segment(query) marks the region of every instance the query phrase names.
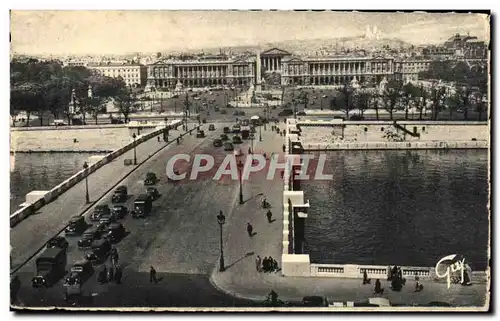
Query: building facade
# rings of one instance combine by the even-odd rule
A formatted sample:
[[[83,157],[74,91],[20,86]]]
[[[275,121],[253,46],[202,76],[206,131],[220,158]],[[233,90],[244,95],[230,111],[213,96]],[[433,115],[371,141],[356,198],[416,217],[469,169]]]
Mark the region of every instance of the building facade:
[[[403,60],[394,62],[394,73],[395,79],[400,80],[406,83],[409,82],[414,82],[418,80],[418,73],[428,70],[432,60],[425,60],[413,59],[411,60]]]
[[[86,68],[93,70],[102,75],[115,78],[120,77],[122,78],[127,86],[136,87],[140,87],[146,85],[147,67],[139,64],[111,63],[102,63],[100,64],[88,64]]]
[[[235,86],[247,86],[254,82],[255,64],[255,58],[251,57],[249,58],[208,60],[197,59],[195,60],[161,60],[148,66],[147,77],[147,86],[154,88],[175,88],[179,82],[185,87],[201,87],[222,85]]]

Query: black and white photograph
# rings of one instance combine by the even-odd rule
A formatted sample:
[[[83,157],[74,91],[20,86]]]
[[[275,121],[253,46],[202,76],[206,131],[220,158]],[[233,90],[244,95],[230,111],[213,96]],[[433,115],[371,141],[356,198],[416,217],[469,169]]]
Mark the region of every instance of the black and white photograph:
[[[362,311],[488,311],[491,307],[491,107],[491,16],[489,11],[411,11],[255,10],[18,10],[10,10],[10,93],[10,310],[17,313],[63,309],[74,311],[318,311],[327,312]]]

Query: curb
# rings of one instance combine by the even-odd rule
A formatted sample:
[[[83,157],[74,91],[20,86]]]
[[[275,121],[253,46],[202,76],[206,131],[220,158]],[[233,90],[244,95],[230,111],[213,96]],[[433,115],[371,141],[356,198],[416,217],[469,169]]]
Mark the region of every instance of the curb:
[[[117,183],[107,190],[99,197],[85,208],[79,213],[73,216],[82,216],[90,210],[94,205],[100,201],[110,192],[120,184],[128,177],[144,164],[157,154],[168,146],[175,141],[175,139],[169,141],[162,147],[152,154],[147,157],[141,162],[136,165],[132,170],[120,179]],[[10,271],[10,275],[14,274],[27,264],[30,260],[43,250],[45,249],[46,245],[50,239],[49,239],[39,248],[35,252],[16,267]],[[65,230],[69,223],[62,228],[62,229],[57,232],[54,236],[61,234]],[[183,138],[182,137],[189,133],[185,133],[177,137]],[[196,129],[200,127],[199,126],[194,128]]]

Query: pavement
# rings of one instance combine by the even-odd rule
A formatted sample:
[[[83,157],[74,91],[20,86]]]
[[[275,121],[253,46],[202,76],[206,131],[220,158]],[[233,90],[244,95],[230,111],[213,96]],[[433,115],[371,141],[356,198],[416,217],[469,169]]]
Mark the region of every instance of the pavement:
[[[262,259],[267,256],[275,258],[281,267],[283,216],[282,201],[283,183],[277,174],[277,179],[270,181],[264,181],[264,177],[256,177],[245,184],[252,198],[243,205],[234,209],[230,220],[225,224],[224,233],[224,250],[226,265],[226,271],[220,272],[217,265],[212,272],[211,280],[218,289],[236,297],[252,300],[263,301],[272,288],[278,293],[280,299],[284,301],[301,301],[304,296],[311,295],[326,296],[329,300],[341,302],[345,301],[364,302],[375,296],[374,291],[374,285],[362,285],[362,279],[349,279],[321,277],[283,277],[279,271],[271,273],[257,272],[255,259],[258,254]],[[385,290],[382,297],[389,299],[393,305],[425,305],[433,301],[446,302],[455,306],[485,306],[487,283],[478,283],[468,286],[452,285],[449,290],[444,282],[420,281],[424,286],[424,290],[418,293],[414,292],[414,282],[409,282],[400,293],[390,290],[390,283],[385,280],[380,280]],[[283,137],[267,131],[263,133],[263,142],[261,146],[269,153],[281,153],[282,149]],[[274,222],[269,224],[264,211],[260,206],[261,197],[254,197],[262,192],[271,203]],[[251,238],[246,235],[245,225],[248,221],[252,224],[257,234]],[[239,237],[240,234],[248,237]]]

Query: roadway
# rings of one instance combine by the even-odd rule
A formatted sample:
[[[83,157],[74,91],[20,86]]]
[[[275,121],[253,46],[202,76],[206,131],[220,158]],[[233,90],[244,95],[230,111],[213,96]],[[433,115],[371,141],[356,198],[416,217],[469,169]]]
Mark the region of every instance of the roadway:
[[[196,138],[194,134],[185,138],[181,145],[175,145],[160,152],[120,183],[127,186],[131,195],[125,204],[128,208],[132,207],[134,196],[144,192],[143,178],[147,172],[155,172],[161,180],[157,187],[162,196],[153,203],[152,217],[137,220],[127,216],[122,222],[129,233],[117,246],[123,273],[123,285],[107,284],[101,285],[97,283],[97,273],[84,285],[85,296],[93,300],[82,305],[93,306],[228,306],[249,305],[249,301],[235,299],[219,292],[211,286],[208,278],[219,257],[219,227],[215,217],[221,209],[229,220],[238,198],[238,182],[227,179],[216,181],[205,179],[172,183],[166,181],[165,166],[167,159],[178,153],[188,153],[192,155],[198,153],[213,154],[219,163],[228,152],[212,146],[213,139],[221,133],[223,124],[220,124],[215,132],[204,131],[208,134],[206,139]],[[32,289],[30,282],[35,273],[35,257],[21,268],[17,274],[21,280],[21,287],[18,293],[18,304],[28,306],[64,306],[62,282],[48,289],[36,290]],[[77,248],[78,237],[67,238],[70,244],[68,254],[68,270],[72,263],[82,258],[85,253]],[[149,285],[149,266],[154,266],[161,280],[157,285]],[[111,193],[109,193],[97,204],[110,204]],[[84,214],[88,216],[93,210],[93,206]],[[243,143],[242,150],[246,151],[248,145]],[[247,237],[243,230],[240,237]],[[232,235],[235,239],[240,236]]]

